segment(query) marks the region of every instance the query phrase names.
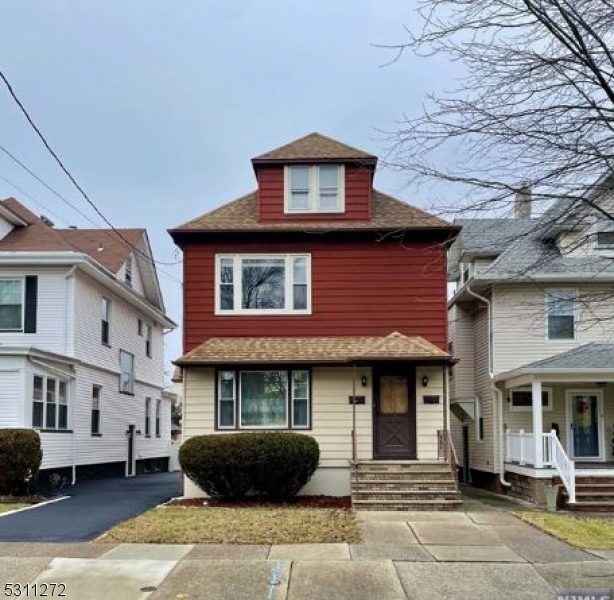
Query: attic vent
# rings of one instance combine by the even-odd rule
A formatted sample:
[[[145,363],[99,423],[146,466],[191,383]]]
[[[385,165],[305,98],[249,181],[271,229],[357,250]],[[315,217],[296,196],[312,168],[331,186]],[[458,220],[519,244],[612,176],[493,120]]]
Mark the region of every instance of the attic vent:
[[[54,227],[54,222],[52,221],[47,217],[43,215],[40,215],[40,218],[43,223],[49,227]]]

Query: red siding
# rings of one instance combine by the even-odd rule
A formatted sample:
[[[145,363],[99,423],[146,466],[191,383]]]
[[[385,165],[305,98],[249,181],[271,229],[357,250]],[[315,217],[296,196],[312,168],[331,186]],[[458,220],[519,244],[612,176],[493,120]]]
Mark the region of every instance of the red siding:
[[[446,266],[445,249],[439,244],[397,242],[365,242],[257,243],[242,244],[218,243],[215,247],[204,244],[187,244],[184,248],[184,348],[186,352],[213,336],[386,335],[396,330],[408,335],[420,335],[446,350]],[[312,315],[254,316],[215,316],[214,311],[215,253],[259,253],[310,252],[312,257]]]
[[[370,218],[371,196],[371,170],[366,167],[347,164],[345,168],[345,214],[305,215],[290,215],[284,214],[284,167],[280,165],[259,167],[258,173],[259,193],[259,215],[260,221],[269,221],[299,220],[311,221],[319,219],[334,220],[366,220]]]

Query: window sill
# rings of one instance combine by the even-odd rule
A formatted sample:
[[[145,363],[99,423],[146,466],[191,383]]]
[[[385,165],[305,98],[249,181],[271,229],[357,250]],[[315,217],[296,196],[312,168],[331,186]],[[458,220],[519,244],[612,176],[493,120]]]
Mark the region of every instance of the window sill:
[[[41,433],[57,433],[72,434],[74,430],[64,429],[60,429],[40,428],[34,428]]]
[[[107,348],[112,348],[112,347],[109,343],[103,342],[101,342],[101,345]]]
[[[102,437],[102,433],[96,433],[92,432],[91,435],[93,437]]]
[[[135,397],[135,393],[134,392],[130,392],[122,391],[120,389],[119,393],[123,395]]]
[[[291,317],[296,316],[308,316],[312,315],[312,309],[288,310],[284,309],[276,310],[260,310],[256,309],[236,310],[224,310],[218,309],[214,312],[216,316],[287,316]]]
[[[146,434],[143,436],[147,439],[151,439],[151,435],[150,434]]]

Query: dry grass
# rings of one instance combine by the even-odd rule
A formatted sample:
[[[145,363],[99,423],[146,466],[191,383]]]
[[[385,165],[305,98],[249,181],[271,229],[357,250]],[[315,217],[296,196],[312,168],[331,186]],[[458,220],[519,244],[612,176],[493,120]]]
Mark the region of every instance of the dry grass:
[[[163,507],[151,510],[138,517],[119,524],[105,534],[104,541],[124,543],[184,543],[188,544],[207,543],[256,544],[360,542],[360,533],[355,517],[350,511],[337,509],[262,507],[254,508],[199,508]]]
[[[6,512],[7,512],[28,506],[28,504],[22,503],[0,503],[0,514]]]
[[[539,512],[517,512],[516,515],[525,521],[550,534],[577,547],[591,549],[614,549],[614,518],[584,517],[566,514]]]

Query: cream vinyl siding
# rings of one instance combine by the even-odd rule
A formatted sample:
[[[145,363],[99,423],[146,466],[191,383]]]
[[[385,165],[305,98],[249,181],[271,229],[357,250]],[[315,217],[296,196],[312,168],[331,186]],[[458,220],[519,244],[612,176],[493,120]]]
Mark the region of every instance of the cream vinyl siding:
[[[473,397],[474,391],[475,362],[474,357],[474,330],[475,326],[473,305],[467,304],[456,304],[449,310],[450,330],[450,339],[453,344],[453,355],[458,361],[454,366],[452,371],[453,375],[450,380],[450,395],[451,399],[467,397]]]
[[[443,415],[445,408],[444,385],[445,367],[435,366],[431,367],[416,367],[416,412],[417,456],[418,460],[434,460],[438,458],[437,431],[443,429],[444,423]],[[440,399],[439,404],[424,404],[424,396],[437,395]],[[424,388],[422,381],[424,376],[428,376],[428,385]]]
[[[614,461],[613,447],[614,443],[614,384],[610,383],[603,387],[585,383],[560,385],[544,382],[543,387],[551,388],[553,393],[553,410],[543,412],[543,432],[551,431],[553,421],[558,423],[560,428],[560,439],[564,449],[569,452],[569,441],[570,425],[566,420],[567,390],[583,390],[602,393],[603,401],[603,428],[605,445],[605,461]],[[532,432],[532,411],[510,411],[509,390],[505,390],[504,395],[504,422],[508,429],[516,432],[522,429],[526,432]]]
[[[532,362],[547,358],[590,342],[612,343],[611,323],[614,316],[614,285],[598,284],[588,284],[578,285],[554,282],[543,287],[535,284],[497,285],[493,310],[494,354],[494,370],[496,374],[515,369]],[[572,341],[551,341],[547,339],[546,320],[545,289],[577,289],[580,299],[584,297],[590,306],[584,307],[580,301],[577,312],[577,339]]]
[[[490,258],[476,258],[473,262],[473,272],[475,277],[481,275],[484,270],[492,263],[494,259]]]
[[[72,285],[72,278],[67,278],[69,268],[16,268],[0,267],[0,278],[23,278],[25,287],[25,276],[38,276],[37,319],[36,333],[27,334],[20,332],[0,332],[0,344],[8,346],[31,346],[60,354],[66,354],[72,349],[66,332],[70,332],[68,297],[68,290]]]
[[[352,457],[351,433],[352,427],[352,407],[348,400],[352,393],[352,368],[316,367],[312,369],[312,430],[295,430],[312,436],[317,440],[320,447],[320,467],[347,467]],[[189,368],[184,370],[185,396],[185,408],[184,439],[214,432],[214,404],[215,394],[214,370],[205,368]],[[359,459],[372,459],[372,409],[371,370],[366,368],[356,368],[356,394],[366,396],[365,405],[356,405],[357,427],[357,451]],[[362,387],[360,380],[363,374],[367,376],[368,384],[366,388]],[[218,433],[229,433],[237,430],[225,430]]]
[[[475,394],[480,404],[480,410],[483,422],[484,437],[482,441],[477,441],[476,428],[478,424],[472,421],[468,421],[469,433],[469,458],[471,468],[485,471],[494,472],[496,463],[495,448],[495,434],[496,428],[492,386],[489,370],[489,342],[488,311],[484,303],[478,303],[476,309],[474,334]]]

